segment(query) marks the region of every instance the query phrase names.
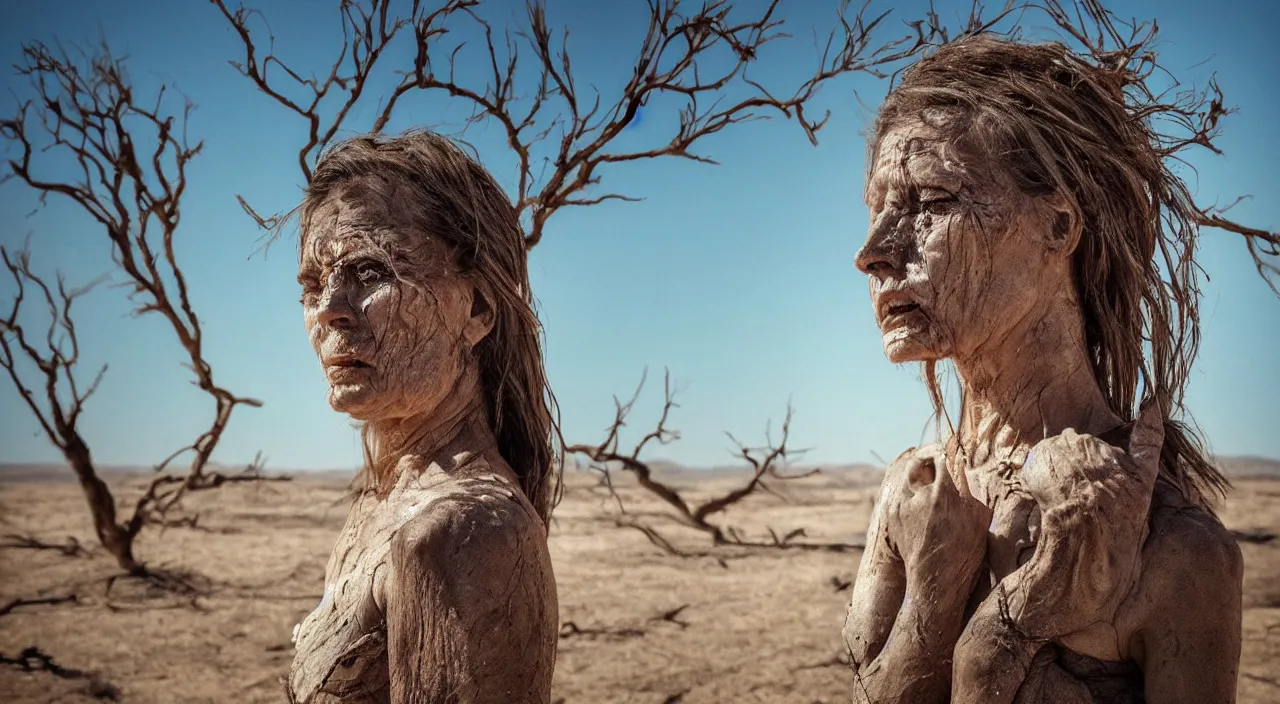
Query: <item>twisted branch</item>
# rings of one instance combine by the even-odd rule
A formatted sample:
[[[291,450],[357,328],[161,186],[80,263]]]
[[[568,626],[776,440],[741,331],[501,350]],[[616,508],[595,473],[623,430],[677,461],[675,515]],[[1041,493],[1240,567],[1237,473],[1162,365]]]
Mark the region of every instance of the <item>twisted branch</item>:
[[[697,503],[691,503],[675,488],[654,478],[652,468],[639,456],[652,443],[666,445],[680,438],[679,431],[668,427],[671,411],[678,406],[669,372],[664,373],[664,404],[656,425],[627,451],[620,448],[620,433],[647,380],[647,369],[633,395],[626,403],[615,397],[615,418],[602,442],[596,445],[577,444],[566,447],[566,452],[585,455],[618,509],[615,521],[617,525],[638,530],[654,544],[668,554],[684,557],[702,556],[681,550],[652,526],[628,512],[613,483],[612,470],[616,467],[632,474],[641,488],[656,496],[675,512],[664,515],[682,525],[709,534],[714,545],[759,548],[842,551],[861,547],[853,544],[801,542],[795,539],[806,536],[802,527],[781,535],[768,528],[769,541],[747,539],[734,528],[713,522],[712,518],[757,492],[775,493],[766,480],[788,481],[815,475],[818,469],[795,473],[784,473],[790,459],[804,454],[805,450],[791,449],[788,445],[793,409],[789,404],[777,444],[767,429],[765,446],[750,447],[727,434],[737,446],[737,453],[752,469],[742,484],[722,494]]]
[[[578,86],[568,48],[569,31],[554,32],[548,22],[544,2],[527,1],[524,25],[497,38],[493,26],[477,12],[480,0],[447,0],[429,12],[421,0],[413,0],[404,16],[391,11],[391,0],[350,0],[340,5],[343,41],[325,78],[307,77],[274,54],[274,37],[261,12],[241,6],[232,9],[225,0],[210,0],[239,36],[245,54],[231,65],[272,99],[306,122],[310,132],[297,157],[304,178],[308,181],[316,158],[345,126],[380,71],[401,77],[382,102],[368,131],[384,131],[403,97],[414,92],[437,92],[472,106],[461,131],[486,120],[498,124],[519,164],[514,203],[524,223],[527,249],[540,243],[548,219],[561,208],[640,199],[620,192],[594,193],[605,165],[671,156],[711,165],[717,162],[695,149],[704,139],[734,125],[778,115],[795,121],[813,144],[830,113],[811,118],[805,111],[824,85],[842,75],[861,72],[883,77],[880,68],[904,59],[924,47],[925,33],[876,44],[870,37],[889,12],[868,18],[865,5],[850,17],[848,0],[841,3],[837,27],[829,33],[813,73],[788,90],[769,89],[748,75],[766,44],[788,37],[776,12],[779,0],[744,19],[729,0],[714,0],[688,7],[679,0],[649,0],[649,21],[625,86],[611,99]],[[618,148],[616,139],[658,98],[677,103],[678,127],[654,144],[636,149]],[[467,41],[451,41],[459,23],[467,23],[484,37],[483,47],[470,59],[486,66],[484,84],[471,86],[458,79],[456,69]],[[389,45],[401,35],[413,35],[412,64],[396,71],[379,67]],[[241,197],[241,205],[261,227],[275,231],[282,223],[281,216],[261,216]],[[267,31],[266,46],[250,26],[257,19]],[[550,144],[550,153],[539,159],[533,147]],[[518,81],[528,88],[518,93]]]
[[[20,103],[14,116],[0,121],[0,136],[16,148],[3,181],[16,180],[36,191],[43,203],[50,194],[70,199],[99,225],[109,241],[116,270],[124,275],[135,316],[155,314],[167,320],[183,349],[196,386],[214,398],[215,410],[213,424],[193,441],[155,466],[156,476],[127,518],[117,521],[114,496],[98,476],[88,446],[77,425],[86,402],[97,389],[108,367],[104,365],[83,390],[75,373],[80,351],[72,304],[106,278],[69,290],[60,272],[53,286],[32,270],[29,243],[16,253],[0,248],[0,253],[17,289],[7,316],[0,321],[0,364],[49,439],[63,453],[77,475],[89,501],[100,540],[128,572],[139,575],[147,571],[132,555],[132,543],[144,525],[163,521],[188,491],[216,488],[230,481],[259,480],[260,456],[245,474],[229,475],[207,471],[209,461],[237,406],[261,406],[259,400],[235,395],[215,382],[211,366],[205,358],[203,330],[191,303],[187,281],[175,252],[175,235],[181,221],[181,200],[187,188],[187,164],[200,153],[202,143],[189,144],[184,127],[193,104],[185,100],[180,119],[164,111],[165,87],[160,89],[153,102],[143,102],[128,80],[123,63],[103,42],[94,54],[33,43],[25,45],[17,73],[27,78],[34,97]],[[23,317],[24,306],[41,304],[49,310],[50,322],[39,343]],[[172,461],[189,452],[192,457],[182,477],[163,473]],[[17,367],[22,358],[39,373],[30,383]]]

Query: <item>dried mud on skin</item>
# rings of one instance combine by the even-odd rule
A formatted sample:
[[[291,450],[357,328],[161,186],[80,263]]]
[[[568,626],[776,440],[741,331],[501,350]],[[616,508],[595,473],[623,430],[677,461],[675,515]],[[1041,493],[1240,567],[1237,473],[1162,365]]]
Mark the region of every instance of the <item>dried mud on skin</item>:
[[[215,581],[212,595],[198,599],[198,609],[176,600],[131,598],[124,591],[104,600],[102,582],[117,570],[100,549],[88,557],[67,557],[56,550],[0,549],[0,604],[75,594],[78,599],[21,606],[0,617],[0,654],[12,660],[33,646],[63,669],[86,675],[67,679],[41,669],[0,664],[0,690],[6,702],[102,702],[93,680],[119,688],[119,701],[141,704],[204,703],[279,703],[292,654],[290,629],[320,601],[325,560],[345,517],[345,480],[299,480],[292,483],[234,487],[212,500],[191,502],[206,530],[176,529],[144,536],[139,552],[158,565],[195,570]],[[858,553],[765,551],[718,560],[665,557],[638,532],[614,527],[599,497],[588,491],[595,477],[569,471],[567,495],[555,514],[550,545],[560,594],[562,626],[553,701],[575,703],[847,702],[852,679],[841,657],[840,632]],[[787,503],[768,496],[750,498],[724,518],[748,532],[804,526],[814,539],[860,540],[878,484],[875,477],[836,473],[786,488]],[[1261,704],[1280,698],[1280,544],[1241,541],[1246,564],[1243,647],[1238,703]],[[93,546],[92,529],[77,487],[69,482],[0,483],[0,534],[20,534],[59,544],[71,536]],[[1221,514],[1228,528],[1247,534],[1280,533],[1280,480],[1238,480]],[[658,502],[628,483],[621,486],[630,510],[660,510]],[[683,477],[673,481],[694,496],[714,493],[720,480]],[[671,537],[692,546],[706,542],[700,533],[673,528]],[[128,489],[117,498],[124,503],[135,497]]]

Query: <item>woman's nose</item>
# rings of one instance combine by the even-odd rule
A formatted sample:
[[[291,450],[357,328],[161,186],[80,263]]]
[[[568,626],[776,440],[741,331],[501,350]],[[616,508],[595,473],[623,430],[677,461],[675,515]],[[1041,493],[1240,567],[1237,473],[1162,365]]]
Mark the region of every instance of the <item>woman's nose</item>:
[[[854,266],[865,275],[885,275],[902,271],[904,264],[904,248],[897,218],[883,217],[873,224],[866,241],[855,256]]]
[[[351,303],[349,293],[341,288],[327,288],[320,301],[319,309],[317,313],[317,321],[323,326],[338,329],[349,329],[355,326],[356,316],[354,307]]]

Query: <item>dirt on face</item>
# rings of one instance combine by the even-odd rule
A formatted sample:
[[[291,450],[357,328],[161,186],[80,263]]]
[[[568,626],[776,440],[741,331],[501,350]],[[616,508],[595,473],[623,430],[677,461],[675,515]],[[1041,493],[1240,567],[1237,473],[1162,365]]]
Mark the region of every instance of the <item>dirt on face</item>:
[[[875,151],[865,195],[872,220],[867,240],[856,256],[856,266],[869,276],[873,312],[882,331],[886,356],[894,363],[972,356],[1011,334],[1012,328],[1040,313],[1036,305],[1062,297],[1070,299],[1070,270],[1063,257],[1053,257],[1041,232],[1049,235],[1055,213],[1045,199],[1029,197],[1018,190],[997,156],[961,137],[965,119],[953,113],[934,111],[926,117],[905,122],[884,134]]]
[[[420,230],[421,224],[409,216],[407,209],[393,207],[398,189],[375,189],[357,182],[315,209],[302,245],[299,280],[303,287],[302,305],[308,337],[327,375],[331,407],[362,421],[382,421],[428,414],[456,389],[472,362],[468,361],[475,339],[468,339],[474,290],[460,276],[447,243]]]

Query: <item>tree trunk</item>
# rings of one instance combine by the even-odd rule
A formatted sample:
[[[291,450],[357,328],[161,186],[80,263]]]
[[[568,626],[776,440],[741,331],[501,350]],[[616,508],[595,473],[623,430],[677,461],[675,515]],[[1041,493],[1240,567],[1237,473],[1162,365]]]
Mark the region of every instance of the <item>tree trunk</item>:
[[[64,455],[70,464],[79,481],[92,513],[95,530],[100,542],[111,554],[122,569],[135,574],[141,571],[143,567],[132,555],[134,536],[129,534],[116,518],[115,499],[106,483],[97,476],[88,447],[76,437],[64,449]]]

